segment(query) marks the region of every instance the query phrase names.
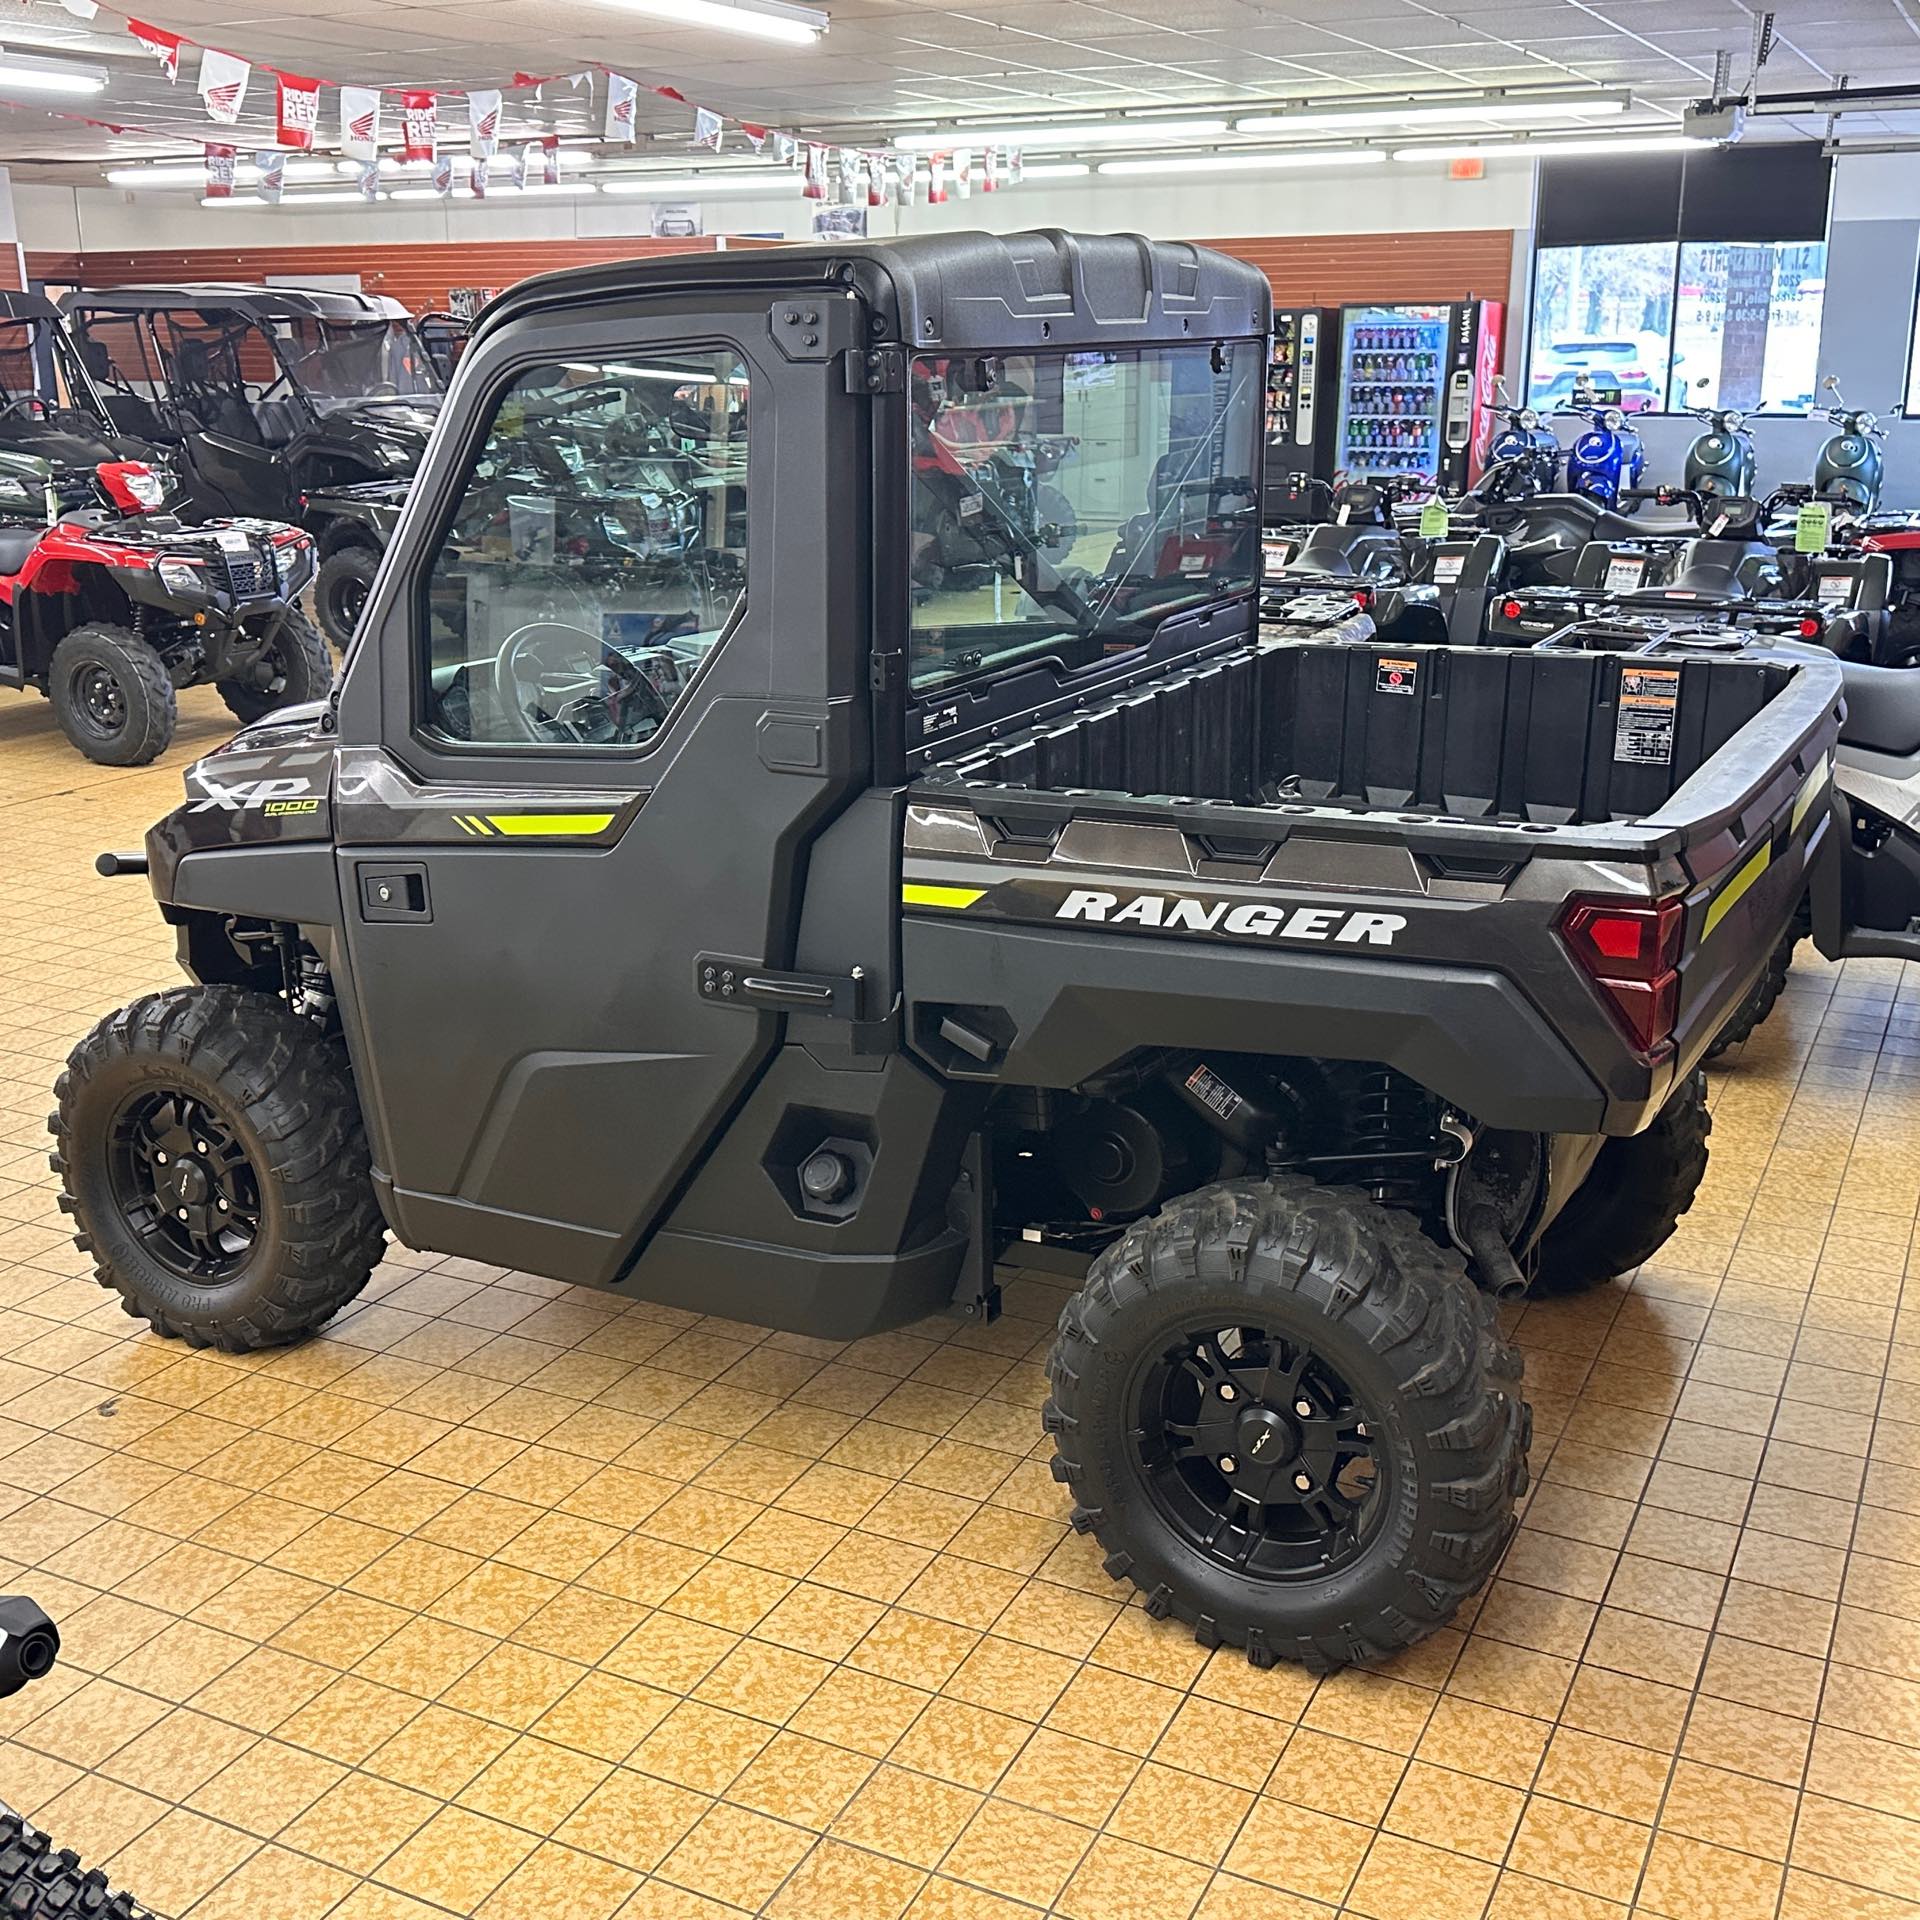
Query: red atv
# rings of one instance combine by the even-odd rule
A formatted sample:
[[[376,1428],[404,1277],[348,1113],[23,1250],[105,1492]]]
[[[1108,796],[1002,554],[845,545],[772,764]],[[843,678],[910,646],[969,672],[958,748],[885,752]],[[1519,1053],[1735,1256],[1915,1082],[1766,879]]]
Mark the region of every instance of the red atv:
[[[280,706],[320,699],[332,684],[331,660],[323,641],[296,603],[314,570],[312,539],[298,528],[260,519],[225,519],[191,527],[156,511],[166,491],[162,477],[138,462],[109,462],[56,481],[46,462],[0,454],[0,687],[33,688],[50,697],[59,727],[81,752],[102,765],[144,765],[166,750],[176,724],[176,689],[213,682],[236,717],[247,723]]]

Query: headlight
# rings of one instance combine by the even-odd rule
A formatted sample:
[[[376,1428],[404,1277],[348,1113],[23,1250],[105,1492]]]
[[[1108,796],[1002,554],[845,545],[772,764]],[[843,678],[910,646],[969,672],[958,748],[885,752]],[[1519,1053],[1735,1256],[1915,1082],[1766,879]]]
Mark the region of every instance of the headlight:
[[[1537,428],[1540,424],[1540,416],[1536,409],[1523,409],[1519,416],[1519,423],[1522,428],[1530,431]]]
[[[284,590],[298,569],[307,551],[306,542],[290,542],[272,548],[276,575],[280,587]]]
[[[1622,410],[1615,408],[1609,408],[1602,414],[1602,424],[1608,431],[1617,433],[1624,428],[1626,416]]]
[[[177,595],[200,594],[205,590],[202,576],[198,565],[192,561],[176,557],[162,557],[154,563],[156,573],[167,591]]]
[[[414,464],[416,457],[414,448],[408,444],[390,440],[378,440],[373,443],[372,449],[375,456],[381,463],[393,470],[406,469]]]
[[[123,475],[125,484],[132,497],[148,510],[157,509],[165,498],[166,488],[161,478],[152,472],[129,471]]]
[[[1723,428],[1727,433],[1737,433],[1742,427],[1744,423],[1744,414],[1737,410],[1727,410],[1724,415]]]

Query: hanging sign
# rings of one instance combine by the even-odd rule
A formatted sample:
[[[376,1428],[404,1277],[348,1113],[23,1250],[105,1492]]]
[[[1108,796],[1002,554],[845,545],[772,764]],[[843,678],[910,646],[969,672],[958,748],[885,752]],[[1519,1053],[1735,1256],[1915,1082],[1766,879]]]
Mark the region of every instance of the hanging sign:
[[[182,41],[181,36],[149,25],[139,20],[128,19],[127,32],[157,58],[170,81],[177,82]]]
[[[310,151],[315,144],[319,121],[320,81],[277,73],[277,140],[281,147]]]
[[[381,94],[378,89],[354,86],[340,88],[340,105],[341,149],[346,156],[364,162],[377,159],[381,132]]]
[[[206,198],[215,199],[232,198],[235,182],[236,153],[234,146],[207,143],[204,148]]]
[[[942,154],[929,155],[928,172],[928,199],[930,204],[945,204],[948,192],[947,187],[949,156]]]
[[[201,53],[197,89],[210,117],[224,124],[235,124],[240,118],[251,71],[251,64],[214,48],[202,48]]]
[[[1824,552],[1831,540],[1832,510],[1830,503],[1823,501],[1809,501],[1801,506],[1796,519],[1795,550],[1801,554],[1812,554]]]
[[[371,202],[379,198],[380,165],[376,158],[362,163],[356,183],[359,192],[363,200]]]
[[[435,192],[442,197],[450,196],[453,188],[453,156],[450,151],[437,154],[433,157],[432,185]]]
[[[1445,539],[1450,531],[1450,513],[1445,501],[1431,500],[1422,505],[1418,529],[1419,537],[1427,539]]]
[[[717,154],[721,151],[724,134],[724,123],[721,114],[700,106],[695,112],[695,125],[692,141],[693,146],[707,148]]]
[[[626,76],[609,73],[607,101],[603,138],[632,145],[636,135],[637,83]]]
[[[437,144],[437,95],[426,91],[408,91],[403,94],[403,135],[402,158],[411,162],[434,159]]]
[[[477,160],[491,159],[497,153],[501,126],[502,94],[497,90],[468,91],[467,98],[470,128],[469,147],[471,157]]]
[[[286,178],[286,154],[276,149],[255,154],[255,163],[259,177],[258,183],[261,198],[271,205],[279,204],[283,195]]]
[[[826,189],[826,154],[824,149],[810,144],[806,149],[803,191],[803,197],[812,200],[824,200]]]

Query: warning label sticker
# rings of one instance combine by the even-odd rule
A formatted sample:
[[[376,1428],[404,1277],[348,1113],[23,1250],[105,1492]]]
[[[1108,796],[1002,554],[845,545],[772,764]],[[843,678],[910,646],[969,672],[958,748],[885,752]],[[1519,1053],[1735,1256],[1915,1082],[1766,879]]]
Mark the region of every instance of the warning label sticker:
[[[1667,766],[1673,762],[1680,676],[1680,668],[1639,665],[1622,665],[1613,757],[1618,762]]]
[[[1244,1098],[1203,1064],[1196,1067],[1184,1082],[1187,1089],[1199,1101],[1223,1119],[1230,1120],[1244,1103]]]
[[[1416,691],[1418,664],[1414,659],[1383,657],[1376,660],[1376,693],[1411,695]]]

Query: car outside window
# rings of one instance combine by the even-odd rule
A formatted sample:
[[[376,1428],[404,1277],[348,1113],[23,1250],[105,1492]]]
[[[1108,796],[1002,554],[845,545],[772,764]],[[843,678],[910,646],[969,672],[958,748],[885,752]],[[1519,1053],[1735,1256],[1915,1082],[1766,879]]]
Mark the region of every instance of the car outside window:
[[[646,350],[625,356],[547,364],[517,377],[500,398],[427,577],[418,628],[426,732],[451,742],[578,749],[639,746],[664,726],[745,593],[747,550],[748,375],[741,358],[725,351]]]

